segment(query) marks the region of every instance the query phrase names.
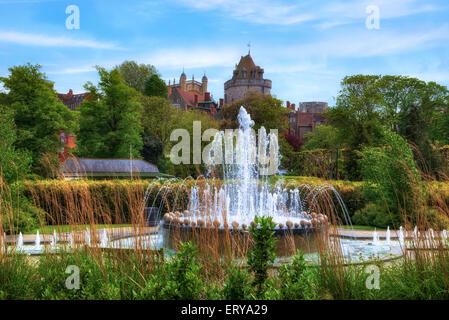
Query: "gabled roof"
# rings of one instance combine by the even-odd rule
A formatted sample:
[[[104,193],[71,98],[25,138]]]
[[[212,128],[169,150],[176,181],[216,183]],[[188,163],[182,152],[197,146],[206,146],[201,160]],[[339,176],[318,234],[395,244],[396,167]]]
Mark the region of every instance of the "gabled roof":
[[[98,159],[76,158],[71,157],[64,163],[61,169],[61,173],[64,175],[88,175],[107,174],[112,176],[116,174],[124,173],[128,174],[132,171],[133,173],[146,174],[150,173],[155,174],[159,173],[157,166],[141,159]]]
[[[193,92],[185,91],[179,88],[175,88],[174,90],[177,90],[179,94],[182,98],[185,101],[186,105],[191,106],[195,105],[195,95],[199,96],[198,97],[198,102],[200,102],[204,101],[204,95],[197,94]]]

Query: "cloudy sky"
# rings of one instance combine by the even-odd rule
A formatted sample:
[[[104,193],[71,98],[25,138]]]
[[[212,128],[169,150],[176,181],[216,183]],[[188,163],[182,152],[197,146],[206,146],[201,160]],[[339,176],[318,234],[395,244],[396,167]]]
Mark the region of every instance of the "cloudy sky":
[[[9,67],[29,62],[40,64],[50,80],[54,81],[57,92],[67,92],[71,87],[76,93],[81,92],[86,81],[98,81],[94,65],[110,68],[127,59],[155,65],[164,79],[178,79],[183,67],[189,79],[194,75],[199,81],[205,71],[209,79],[209,87],[215,99],[223,97],[223,83],[231,77],[233,68],[242,55],[247,55],[249,41],[254,62],[265,69],[265,77],[273,81],[272,94],[285,101],[325,101],[333,105],[339,90],[339,83],[344,76],[355,74],[402,74],[449,86],[449,0],[336,0],[328,1],[306,0],[290,1],[270,0],[192,0],[116,1],[0,0],[0,76],[7,76]],[[80,29],[66,28],[67,10],[68,5],[77,5],[80,13]],[[373,28],[373,5],[379,9],[379,28]]]

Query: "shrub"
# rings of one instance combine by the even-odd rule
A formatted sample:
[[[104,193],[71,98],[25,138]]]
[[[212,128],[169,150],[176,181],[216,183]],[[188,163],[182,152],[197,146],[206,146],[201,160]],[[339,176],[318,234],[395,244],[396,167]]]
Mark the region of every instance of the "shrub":
[[[250,274],[246,270],[237,267],[233,267],[225,283],[222,293],[223,298],[227,300],[247,300],[251,298],[252,290],[250,279]]]
[[[37,275],[36,268],[29,263],[26,255],[17,253],[11,253],[7,254],[0,254],[0,299],[10,300],[21,299],[35,299],[35,285],[38,279]]]
[[[404,138],[393,132],[384,130],[384,146],[376,148],[372,147],[364,148],[362,152],[363,156],[360,161],[362,178],[365,182],[364,187],[364,197],[371,202],[376,203],[379,210],[378,214],[384,217],[370,219],[386,222],[383,227],[390,224],[397,227],[399,222],[405,214],[415,218],[420,208],[419,197],[423,191],[423,185],[418,171],[416,167],[412,151]],[[373,210],[368,209],[368,211],[360,212],[361,215],[365,214],[373,214]]]
[[[206,285],[202,280],[201,275],[202,267],[199,263],[198,258],[198,248],[191,242],[182,243],[181,241],[179,250],[171,261],[161,264],[147,282],[141,297],[145,299],[160,299],[179,300],[200,299],[203,291]]]
[[[291,264],[287,264],[280,267],[279,274],[279,281],[280,285],[279,290],[279,298],[282,299],[292,300],[301,299],[311,298],[311,286],[310,279],[312,275],[308,268],[303,255],[299,249],[296,255],[293,259]]]
[[[258,297],[262,297],[264,293],[264,286],[268,276],[268,270],[272,265],[276,256],[275,252],[276,248],[276,240],[274,236],[275,232],[274,229],[276,225],[272,220],[272,217],[256,216],[254,220],[255,224],[250,226],[249,230],[254,242],[254,247],[248,254],[247,262],[254,275],[254,279],[253,283],[256,288],[256,294]]]

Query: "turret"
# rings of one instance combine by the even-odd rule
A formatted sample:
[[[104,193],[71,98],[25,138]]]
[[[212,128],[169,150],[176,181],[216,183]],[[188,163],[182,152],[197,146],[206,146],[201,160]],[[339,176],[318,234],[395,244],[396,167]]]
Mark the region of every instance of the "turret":
[[[207,87],[208,79],[204,73],[204,76],[202,78],[202,92],[200,93],[205,94],[207,91]]]
[[[182,90],[186,90],[186,74],[184,73],[184,69],[183,67],[183,71],[180,77],[180,89]]]

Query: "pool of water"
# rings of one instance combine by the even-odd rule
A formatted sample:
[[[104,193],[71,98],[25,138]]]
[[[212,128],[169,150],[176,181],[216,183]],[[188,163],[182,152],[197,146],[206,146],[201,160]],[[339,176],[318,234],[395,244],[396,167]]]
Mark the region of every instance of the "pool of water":
[[[377,243],[367,240],[339,239],[343,255],[346,263],[358,263],[365,262],[376,259],[386,260],[402,256],[402,250],[398,241],[392,241],[388,243],[385,241],[378,241]],[[131,249],[137,248],[145,250],[155,250],[163,247],[163,238],[157,234],[152,234],[139,237],[129,237],[115,240],[108,242],[106,246],[99,245],[100,248]],[[54,247],[46,246],[42,246],[38,249],[33,245],[24,245],[21,250],[14,247],[9,247],[9,250],[16,250],[25,254],[34,255],[38,255],[44,252],[52,252],[56,253],[61,250],[70,250],[69,246],[65,244],[58,244]],[[318,253],[310,253],[304,255],[306,260],[310,263],[315,264],[320,264],[320,258]],[[291,258],[280,258],[275,261],[281,264],[289,261]]]

